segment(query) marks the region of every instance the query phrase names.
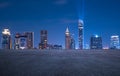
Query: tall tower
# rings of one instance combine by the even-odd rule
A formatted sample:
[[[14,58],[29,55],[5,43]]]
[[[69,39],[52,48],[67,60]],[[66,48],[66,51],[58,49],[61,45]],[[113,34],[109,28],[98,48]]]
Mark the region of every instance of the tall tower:
[[[5,49],[11,49],[12,47],[12,43],[10,31],[9,29],[3,29],[2,34],[2,48]]]
[[[40,34],[41,38],[41,43],[39,44],[39,48],[42,49],[46,49],[47,47],[47,42],[48,42],[47,38],[47,34],[48,34],[47,30],[41,30]]]
[[[71,49],[75,49],[75,41],[73,37],[71,37]]]
[[[81,20],[79,20],[78,23],[79,35],[79,49],[81,49],[82,51],[83,47],[83,28],[84,30],[83,25],[83,21]]]
[[[32,49],[33,48],[33,44],[34,36],[33,32],[25,32],[25,33],[27,37],[27,49]]]
[[[16,33],[14,43],[14,49],[20,49],[20,35],[21,37],[20,33]]]
[[[65,34],[65,49],[70,49],[71,47],[71,38],[70,33],[68,28],[67,27]]]

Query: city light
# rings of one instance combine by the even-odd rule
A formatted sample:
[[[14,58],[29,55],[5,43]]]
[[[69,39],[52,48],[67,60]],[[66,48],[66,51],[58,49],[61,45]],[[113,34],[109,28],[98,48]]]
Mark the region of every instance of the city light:
[[[100,36],[96,35],[94,36],[97,38]]]
[[[0,0],[0,57],[0,76],[120,76],[120,0]]]
[[[6,35],[10,35],[10,33],[9,29],[4,29],[2,32],[2,34]]]
[[[68,26],[65,32],[66,36],[67,35],[71,34],[69,32]]]
[[[118,38],[120,36],[117,35],[113,35],[115,36],[111,36],[111,38]]]
[[[78,21],[80,21],[78,22],[84,24],[83,20],[79,19]]]
[[[110,48],[115,49],[119,49],[119,44],[120,46],[119,41],[119,36],[118,35],[114,35],[112,36],[111,37],[111,41]]]

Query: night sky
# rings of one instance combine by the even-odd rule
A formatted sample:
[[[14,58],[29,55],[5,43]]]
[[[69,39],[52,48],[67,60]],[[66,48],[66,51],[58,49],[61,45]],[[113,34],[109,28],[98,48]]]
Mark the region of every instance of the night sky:
[[[96,34],[102,36],[103,40],[103,46],[109,46],[110,42],[110,36],[113,35],[120,35],[120,0],[0,0],[0,30],[2,33],[2,29],[7,28],[9,28],[11,32],[12,36],[13,39],[16,32],[18,32],[23,33],[21,32],[33,31],[34,33],[34,44],[37,48],[40,41],[40,30],[48,30],[48,43],[51,44],[61,44],[64,48],[65,42],[65,31],[67,26],[69,27],[69,31],[73,34],[76,42],[76,47],[78,47],[78,20],[81,19],[84,21],[84,42],[85,44],[89,44],[91,35]],[[1,34],[0,37],[1,39]]]

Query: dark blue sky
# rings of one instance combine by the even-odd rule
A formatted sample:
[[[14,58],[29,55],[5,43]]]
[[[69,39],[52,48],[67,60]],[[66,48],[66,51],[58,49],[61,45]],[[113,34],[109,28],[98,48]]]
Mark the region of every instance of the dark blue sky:
[[[110,40],[110,36],[116,34],[120,35],[120,30],[119,32],[120,26],[120,0],[18,0],[0,0],[0,29],[2,32],[2,29],[6,27],[10,29],[13,37],[16,32],[20,32],[33,31],[35,36],[34,38],[35,40],[35,45],[37,48],[39,41],[40,43],[40,30],[44,29],[48,30],[48,43],[53,44],[62,44],[64,48],[65,35],[64,35],[67,25],[69,28],[70,32],[74,34],[74,37],[76,41],[76,46],[78,46],[78,22],[77,24],[78,19],[83,19],[84,21],[84,30],[85,44],[89,44],[90,36],[93,34],[97,34],[103,37],[103,44],[104,46],[109,45]],[[1,39],[1,35],[0,37]]]

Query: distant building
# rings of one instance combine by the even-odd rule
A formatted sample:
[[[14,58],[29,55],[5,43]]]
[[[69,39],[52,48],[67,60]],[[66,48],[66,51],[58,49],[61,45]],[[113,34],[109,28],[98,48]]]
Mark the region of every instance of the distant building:
[[[102,38],[101,37],[97,35],[93,35],[90,40],[90,48],[93,49],[102,49]]]
[[[54,49],[61,50],[62,49],[62,45],[56,45],[48,44],[48,49]]]
[[[48,33],[47,30],[41,30],[40,35],[41,39],[41,43],[39,45],[39,49],[47,49],[47,45],[49,44],[47,44],[48,40],[47,37]]]
[[[81,20],[79,20],[78,23],[79,35],[79,49],[81,49],[82,51],[83,47],[83,28],[84,30],[83,25],[83,21]]]
[[[17,49],[32,49],[33,47],[33,32],[26,32],[22,34],[18,33],[15,35],[14,48]]]
[[[15,36],[14,45],[14,49],[20,49],[20,34],[18,32]]]
[[[113,35],[115,36],[111,36],[110,48],[113,49],[119,49],[119,36],[117,35]]]
[[[24,34],[20,36],[20,49],[27,49],[27,36]]]
[[[89,44],[85,44],[84,47],[84,49],[90,49],[90,48]]]
[[[55,45],[54,44],[53,49],[58,49],[58,50],[62,49],[62,45]]]
[[[27,48],[29,49],[33,49],[34,45],[34,33],[32,32],[27,32],[25,33],[27,37]]]
[[[65,34],[65,49],[75,49],[75,41],[71,34],[70,33],[68,28],[67,27]]]
[[[75,49],[75,41],[73,37],[71,37],[70,46],[71,49]]]
[[[12,43],[10,31],[9,29],[3,29],[2,34],[2,49],[12,49]]]
[[[65,34],[65,49],[71,49],[71,38],[70,33],[68,28],[67,27]]]
[[[24,34],[16,33],[15,37],[14,46],[15,49],[27,49],[27,36],[26,36],[24,32]]]

